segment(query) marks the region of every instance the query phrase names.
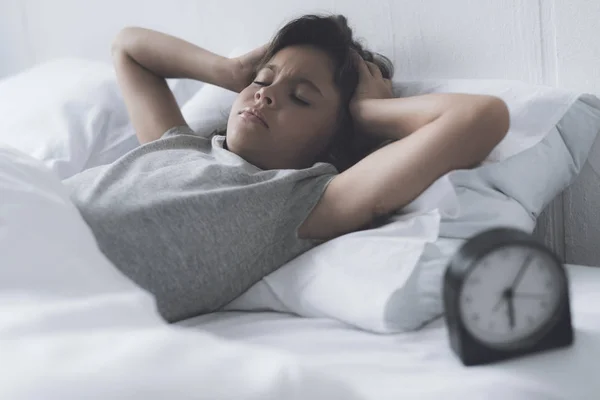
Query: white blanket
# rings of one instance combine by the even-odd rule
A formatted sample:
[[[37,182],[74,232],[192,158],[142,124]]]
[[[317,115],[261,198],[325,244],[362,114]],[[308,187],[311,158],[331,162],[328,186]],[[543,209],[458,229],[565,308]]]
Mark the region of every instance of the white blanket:
[[[307,399],[358,398],[326,373],[312,368],[282,352],[229,342],[204,333],[187,331],[165,325],[156,312],[153,299],[123,276],[99,251],[91,232],[73,205],[60,181],[40,162],[22,153],[0,146],[0,355],[0,399],[159,399]]]

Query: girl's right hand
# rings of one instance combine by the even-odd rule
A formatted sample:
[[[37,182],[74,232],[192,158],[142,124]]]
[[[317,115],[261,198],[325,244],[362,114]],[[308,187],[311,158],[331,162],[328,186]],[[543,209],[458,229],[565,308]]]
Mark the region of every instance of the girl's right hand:
[[[231,89],[236,92],[239,93],[251,83],[254,78],[258,65],[266,53],[269,44],[265,44],[243,55],[230,59],[232,71],[232,80],[233,80]]]

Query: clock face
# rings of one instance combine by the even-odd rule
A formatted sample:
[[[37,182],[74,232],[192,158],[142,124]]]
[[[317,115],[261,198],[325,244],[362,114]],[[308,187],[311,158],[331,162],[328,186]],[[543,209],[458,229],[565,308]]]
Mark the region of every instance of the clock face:
[[[459,299],[459,306],[461,318],[466,329],[479,341],[491,347],[499,349],[514,349],[526,346],[533,340],[550,328],[561,305],[564,284],[562,275],[555,261],[545,253],[534,248],[516,245],[501,248],[487,254],[472,267],[463,284]]]

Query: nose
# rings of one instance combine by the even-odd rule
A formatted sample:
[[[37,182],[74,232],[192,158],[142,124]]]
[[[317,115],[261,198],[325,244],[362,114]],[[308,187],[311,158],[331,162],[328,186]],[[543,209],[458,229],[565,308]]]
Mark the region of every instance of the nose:
[[[255,93],[254,97],[255,101],[260,104],[261,103],[265,103],[263,104],[270,107],[274,107],[276,105],[275,101],[275,97],[272,89],[268,87],[262,87]]]

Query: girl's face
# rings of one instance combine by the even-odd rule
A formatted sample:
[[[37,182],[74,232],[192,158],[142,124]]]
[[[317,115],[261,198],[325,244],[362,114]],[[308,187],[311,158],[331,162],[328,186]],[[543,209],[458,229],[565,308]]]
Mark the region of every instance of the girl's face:
[[[327,146],[335,131],[340,99],[338,91],[334,83],[334,65],[326,53],[313,46],[288,46],[281,50],[259,70],[255,80],[238,95],[231,110],[228,121],[226,139],[228,149],[261,169],[299,169],[309,167],[314,163],[315,159]]]

